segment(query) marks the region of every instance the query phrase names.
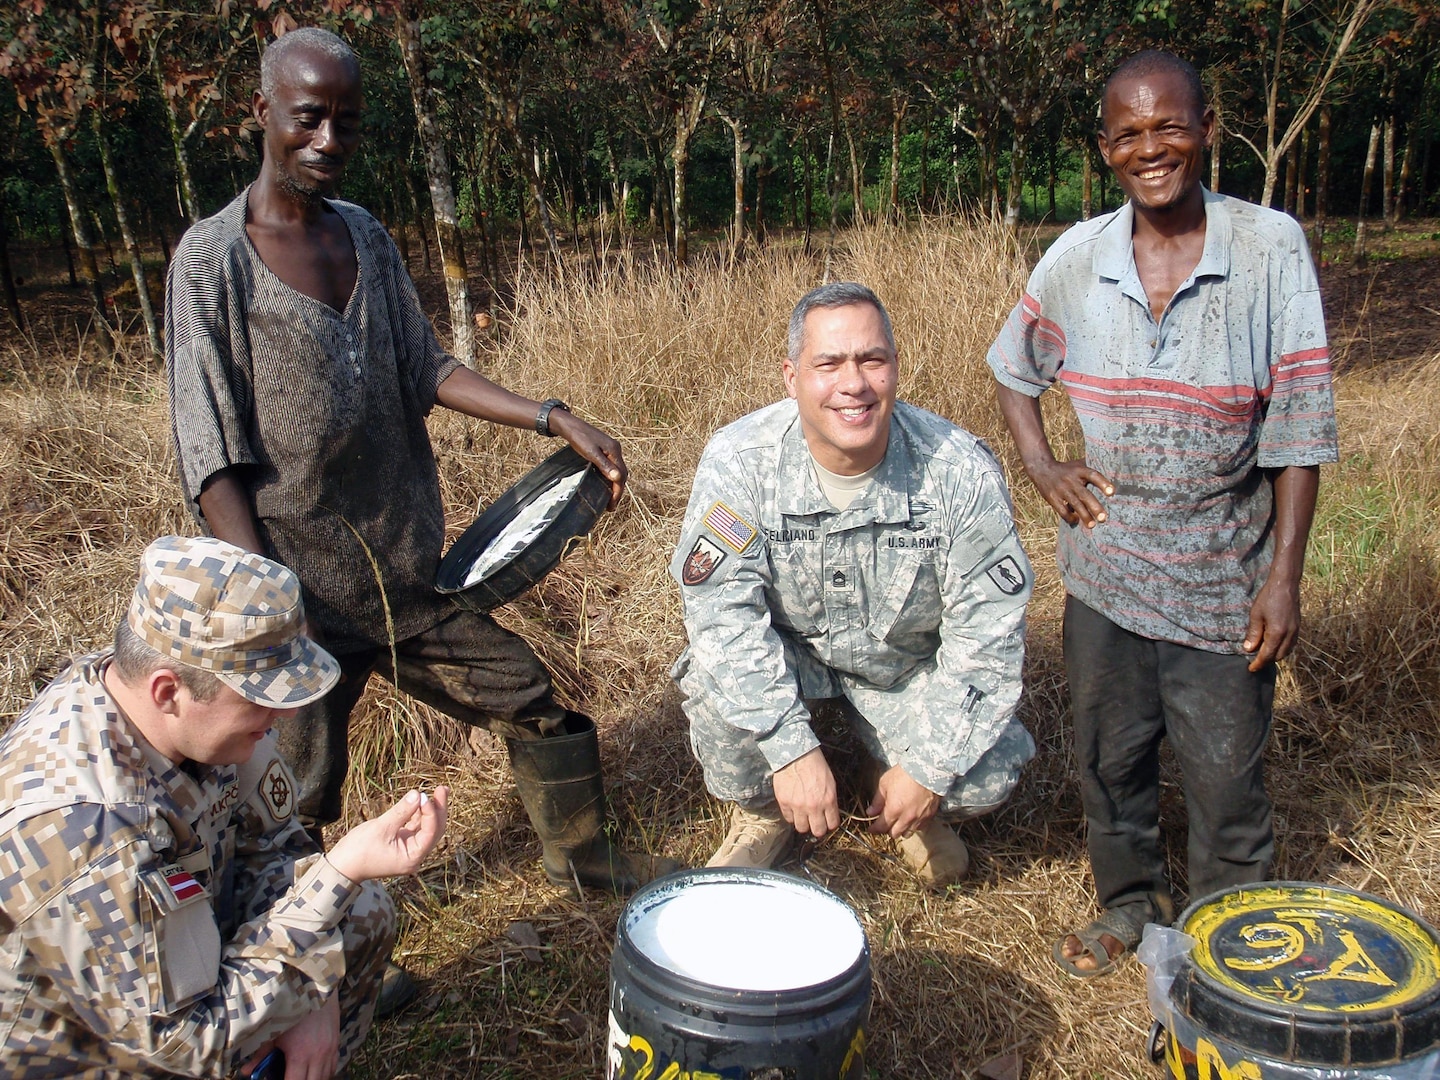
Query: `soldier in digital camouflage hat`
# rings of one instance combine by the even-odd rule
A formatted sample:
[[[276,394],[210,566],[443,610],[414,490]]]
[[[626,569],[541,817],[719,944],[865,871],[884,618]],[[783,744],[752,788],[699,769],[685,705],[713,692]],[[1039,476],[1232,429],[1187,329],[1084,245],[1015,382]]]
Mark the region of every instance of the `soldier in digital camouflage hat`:
[[[744,417],[715,434],[701,457],[671,573],[680,585],[689,645],[675,667],[694,746],[711,793],[736,805],[730,830],[710,865],[764,867],[780,860],[797,833],[822,838],[841,823],[835,780],[810,722],[814,703],[843,698],[851,727],[874,760],[866,811],[871,831],[893,835],[907,864],[933,888],[959,881],[968,868],[968,851],[943,819],[983,814],[1006,801],[1035,745],[1014,715],[1021,684],[1024,614],[1032,582],[999,466],[983,442],[940,417],[896,399],[898,358],[888,316],[873,291],[841,282],[810,291],[794,308],[783,375],[790,398]]]
[[[112,647],[77,659],[49,685],[0,738],[0,1044],[0,1074],[14,1078],[224,1076],[277,1045],[300,1075],[329,1076],[341,1067],[366,1034],[394,929],[393,906],[375,877],[412,872],[442,836],[448,794],[442,787],[431,799],[413,791],[383,815],[359,826],[320,856],[294,813],[294,779],[277,753],[270,727],[328,691],[339,674],[334,659],[307,637],[298,581],[286,567],[217,539],[164,537],[144,550],[138,584]]]

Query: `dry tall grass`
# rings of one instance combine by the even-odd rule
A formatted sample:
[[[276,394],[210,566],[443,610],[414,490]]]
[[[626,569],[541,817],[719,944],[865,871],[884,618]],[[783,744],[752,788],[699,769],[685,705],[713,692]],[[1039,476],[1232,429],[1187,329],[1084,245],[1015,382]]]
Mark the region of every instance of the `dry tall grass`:
[[[666,670],[682,644],[676,590],[665,573],[695,462],[711,430],[781,395],[779,367],[789,306],[820,275],[820,261],[774,248],[733,268],[703,267],[681,274],[636,262],[616,262],[603,279],[529,280],[483,360],[488,375],[536,398],[557,395],[623,438],[633,477],[624,505],[542,586],[501,613],[553,666],[564,696],[599,719],[615,818],[627,841],[699,863],[721,835],[719,809],[703,792]],[[1440,756],[1434,745],[1440,686],[1440,605],[1436,561],[1440,496],[1439,356],[1405,376],[1361,372],[1340,381],[1343,464],[1326,470],[1306,585],[1307,631],[1299,656],[1283,673],[1270,765],[1282,836],[1277,873],[1370,887],[1440,920]],[[1012,468],[1021,528],[1041,580],[1032,609],[1024,716],[1042,749],[1009,807],[964,829],[976,858],[973,880],[943,899],[920,891],[886,853],[851,829],[816,853],[811,869],[855,905],[869,932],[876,978],[871,1065],[881,1077],[971,1077],[984,1060],[1019,1050],[1029,1077],[1155,1076],[1139,1049],[1148,1021],[1138,967],[1090,984],[1069,983],[1049,961],[1050,938],[1091,916],[1076,786],[1069,759],[1051,516]],[[500,748],[374,684],[357,717],[349,812],[360,813],[411,780],[447,780],[457,789],[451,837],[434,868],[395,889],[406,922],[399,952],[432,989],[427,1006],[377,1027],[353,1076],[594,1077],[603,1071],[608,956],[620,903],[592,896],[578,903],[546,883]],[[0,510],[6,515],[0,561],[0,723],[15,712],[65,656],[104,639],[119,614],[136,553],[153,534],[188,527],[171,474],[161,377],[126,364],[56,375],[53,360],[14,355],[0,393]],[[982,355],[1024,280],[1023,259],[1000,235],[943,221],[918,230],[871,229],[848,236],[831,272],[870,283],[891,307],[902,353],[902,395],[982,433],[1009,458]],[[532,436],[438,414],[431,420],[453,530],[551,448]],[[1170,849],[1183,853],[1183,812],[1173,778],[1164,791]],[[1053,426],[1074,446],[1074,429],[1059,395],[1046,396]],[[510,937],[511,923],[529,922],[543,942],[538,953]]]

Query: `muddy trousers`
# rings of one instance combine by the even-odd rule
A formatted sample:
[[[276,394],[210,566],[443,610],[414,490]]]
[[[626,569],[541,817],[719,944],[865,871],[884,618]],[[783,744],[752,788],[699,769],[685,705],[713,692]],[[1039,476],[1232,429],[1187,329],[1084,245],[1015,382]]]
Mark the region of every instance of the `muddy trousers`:
[[[1272,809],[1263,783],[1263,752],[1271,724],[1275,677],[1274,664],[1255,674],[1248,671],[1249,656],[1215,653],[1143,637],[1124,629],[1072,597],[1067,597],[1064,621],[1064,644],[1091,867],[1101,908],[1132,909],[1139,922],[1164,917],[1171,901],[1159,824],[1159,753],[1161,740],[1168,737],[1180,768],[1189,824],[1188,851],[1189,896],[1195,899],[1222,888],[1266,879],[1274,851]]]
[[[328,825],[341,815],[343,784],[348,768],[348,723],[373,670],[410,696],[466,724],[481,726],[507,739],[536,739],[563,731],[566,711],[554,702],[549,673],[525,640],[499,626],[489,615],[458,609],[432,629],[397,643],[395,671],[389,649],[337,654],[342,670],[341,680],[328,695],[276,725],[279,747],[298,784],[297,815],[307,828]]]

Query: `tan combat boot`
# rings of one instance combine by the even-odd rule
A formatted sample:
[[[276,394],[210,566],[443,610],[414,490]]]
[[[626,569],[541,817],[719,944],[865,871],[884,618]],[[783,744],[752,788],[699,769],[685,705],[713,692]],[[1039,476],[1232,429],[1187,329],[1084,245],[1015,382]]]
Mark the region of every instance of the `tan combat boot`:
[[[936,816],[922,828],[898,840],[897,845],[905,863],[929,888],[940,891],[964,878],[970,866],[967,847],[953,830]]]
[[[722,867],[767,869],[773,867],[787,852],[796,837],[793,827],[783,817],[777,807],[749,810],[737,805],[734,809],[730,828],[720,847],[707,863],[708,867]]]

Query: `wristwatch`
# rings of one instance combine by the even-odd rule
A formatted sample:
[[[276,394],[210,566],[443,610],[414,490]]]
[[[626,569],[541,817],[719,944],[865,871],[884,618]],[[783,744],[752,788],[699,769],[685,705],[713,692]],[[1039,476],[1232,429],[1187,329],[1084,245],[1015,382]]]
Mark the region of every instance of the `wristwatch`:
[[[568,411],[568,406],[558,398],[549,398],[542,403],[536,415],[534,425],[537,432],[543,436],[552,436],[557,434],[551,430],[549,421],[551,412],[557,408]]]

